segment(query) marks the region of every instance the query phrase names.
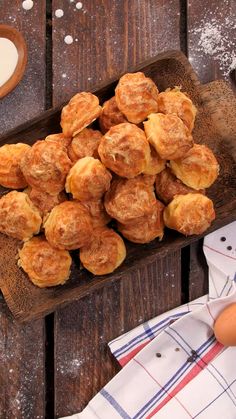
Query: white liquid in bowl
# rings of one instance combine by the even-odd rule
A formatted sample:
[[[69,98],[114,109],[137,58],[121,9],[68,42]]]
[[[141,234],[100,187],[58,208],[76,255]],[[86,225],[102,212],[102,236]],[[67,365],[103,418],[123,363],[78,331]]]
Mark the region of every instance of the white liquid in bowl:
[[[6,38],[0,37],[0,86],[2,86],[6,81],[10,79],[10,78],[14,72],[18,61],[18,52],[16,47],[14,43],[8,39]]]

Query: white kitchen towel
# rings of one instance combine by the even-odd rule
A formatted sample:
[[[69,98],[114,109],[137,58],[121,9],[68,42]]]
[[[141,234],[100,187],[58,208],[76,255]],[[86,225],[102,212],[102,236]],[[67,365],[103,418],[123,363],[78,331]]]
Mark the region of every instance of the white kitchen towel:
[[[236,221],[227,226],[207,236],[204,241],[204,250],[209,267],[210,301],[200,299],[200,307],[195,310],[188,309],[184,306],[175,312],[168,312],[166,325],[164,316],[154,319],[155,325],[163,321],[166,327],[142,348],[127,364],[90,402],[83,412],[70,417],[76,419],[112,419],[120,418],[133,419],[150,418],[171,419],[198,418],[219,419],[236,419],[236,401],[235,397],[236,381],[236,365],[235,360],[236,348],[226,348],[216,341],[213,332],[213,327],[215,319],[224,308],[236,300],[236,292],[234,283],[236,267]],[[124,339],[133,340],[140,332],[140,327],[115,340],[117,350],[124,345]],[[175,322],[170,324],[170,316],[175,316]],[[177,321],[178,313],[185,313]]]

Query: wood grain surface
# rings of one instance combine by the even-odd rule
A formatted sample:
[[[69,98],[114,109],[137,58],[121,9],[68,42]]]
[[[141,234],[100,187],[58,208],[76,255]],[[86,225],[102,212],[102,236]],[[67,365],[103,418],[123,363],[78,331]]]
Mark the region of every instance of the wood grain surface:
[[[45,346],[44,320],[39,320],[23,326],[14,321],[5,303],[0,295],[0,419],[45,419]],[[28,55],[28,61],[25,74],[22,80],[15,89],[0,101],[0,134],[5,132],[30,119],[45,109],[45,24],[46,20],[45,1],[35,2],[32,10],[26,12],[22,7],[22,1],[18,0],[11,1],[2,0],[0,7],[0,22],[14,27],[22,33],[27,43]]]
[[[235,89],[236,85],[235,76],[236,63],[235,58],[235,42],[236,30],[235,26],[236,16],[236,1],[232,0],[220,2],[216,0],[208,2],[201,0],[196,2],[189,0],[187,2],[187,49],[189,61],[195,70],[201,83],[207,83],[215,79],[223,79],[231,83],[231,87]],[[202,248],[202,240],[190,246],[189,273],[189,284],[188,299],[191,300],[207,293],[208,289],[208,270]],[[204,88],[205,92],[212,101],[211,110],[215,124],[219,127],[222,136],[228,139],[235,137],[236,124],[230,128],[235,132],[230,131],[229,125],[227,123],[227,114],[232,113],[228,106],[227,93],[224,98],[218,96],[213,82],[209,86]],[[222,113],[216,103],[222,103],[224,100],[224,107],[227,111]],[[232,154],[234,150],[232,142],[227,142]],[[235,158],[236,160],[236,151],[234,151]],[[232,95],[232,89],[229,94]]]
[[[57,105],[68,99],[79,90],[84,89],[88,90],[92,87],[102,85],[105,80],[115,78],[120,74],[127,71],[132,67],[150,58],[167,49],[179,49],[179,22],[180,16],[179,1],[173,0],[166,2],[158,0],[141,0],[137,1],[115,0],[106,0],[100,1],[88,0],[83,2],[83,9],[77,10],[74,3],[68,4],[69,0],[60,0],[60,7],[64,12],[64,16],[60,19],[55,17],[55,11],[58,6],[58,0],[52,0],[53,30],[53,60],[52,64],[53,72],[53,106]],[[73,36],[73,44],[67,45],[64,41],[64,37],[68,35]]]
[[[14,27],[22,33],[26,41],[28,53],[28,61],[24,77],[15,89],[4,98],[4,100],[0,100],[0,132],[1,134],[34,117],[45,109],[46,64],[45,60],[46,42],[46,0],[35,1],[32,9],[27,11],[23,9],[21,0],[7,1],[9,0],[2,0],[0,7],[0,22]]]
[[[72,304],[63,310],[56,312],[55,319],[55,409],[56,417],[70,414],[82,410],[88,402],[114,375],[119,369],[118,364],[110,353],[107,343],[112,339],[155,316],[156,315],[181,304],[181,262],[180,250],[157,262],[153,262],[131,273],[121,280],[91,294],[77,303]]]
[[[31,419],[33,418],[44,419],[45,415],[45,388],[44,365],[44,350],[45,346],[44,337],[44,323],[41,319],[24,326],[18,323],[12,318],[6,305],[0,295],[0,419]]]

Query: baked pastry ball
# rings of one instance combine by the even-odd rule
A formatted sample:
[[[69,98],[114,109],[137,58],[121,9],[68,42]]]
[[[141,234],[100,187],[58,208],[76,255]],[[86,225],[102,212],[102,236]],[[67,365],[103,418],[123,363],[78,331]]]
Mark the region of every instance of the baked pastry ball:
[[[115,90],[115,97],[117,105],[119,109],[125,116],[129,121],[135,124],[138,124],[146,119],[149,114],[154,113],[158,111],[158,91],[157,87],[153,81],[149,78],[145,76],[141,71],[136,73],[128,73],[121,77]]]
[[[219,172],[219,165],[213,153],[207,146],[198,144],[194,144],[194,146],[181,158],[174,161],[170,161],[170,166],[175,176],[188,186],[194,189],[198,189],[207,188],[211,186],[214,182],[218,176]]]
[[[150,175],[155,175],[161,172],[165,168],[166,160],[161,159],[157,152],[156,152],[155,148],[150,145],[150,150],[151,152],[149,161],[144,171],[143,170],[143,174]]]
[[[30,239],[34,235],[39,233],[42,221],[42,219],[38,210],[33,204],[26,193],[16,191],[12,191],[7,194],[2,196],[0,200],[0,232],[14,238],[24,241]]]
[[[21,169],[28,184],[32,187],[52,195],[56,195],[64,189],[66,177],[71,167],[71,162],[67,155],[66,150],[62,147],[58,147],[57,143],[46,141],[37,141],[24,155],[21,161]]]
[[[103,195],[109,188],[112,177],[110,173],[106,168],[99,160],[92,157],[84,157],[76,162],[74,166],[71,169],[67,177],[66,182],[66,192],[71,193],[74,199],[77,199],[81,201],[96,200],[100,199]]]
[[[81,131],[99,117],[102,108],[99,105],[99,100],[96,96],[91,93],[87,92],[81,92],[72,97],[68,104],[63,107],[61,115],[61,125],[63,133],[66,137],[72,137]]]
[[[41,288],[49,287],[64,284],[69,278],[72,260],[68,251],[56,249],[51,246],[44,237],[33,237],[32,239],[26,242],[21,250],[19,250],[19,255],[18,266],[22,268],[28,275],[33,284]]]
[[[124,224],[118,223],[118,229],[122,234],[126,238],[130,241],[136,243],[140,243],[142,244],[147,243],[159,237],[161,240],[164,234],[164,229],[163,214],[164,206],[161,202],[157,201],[153,205],[152,211],[151,213],[140,218],[137,222],[135,221]]]
[[[104,226],[110,222],[111,218],[107,213],[104,206],[103,201],[100,199],[101,200],[81,202],[85,207],[88,211],[91,217],[93,226],[94,228]]]
[[[164,213],[164,223],[168,228],[176,230],[183,234],[187,236],[192,235],[202,234],[209,227],[211,223],[215,218],[215,213],[213,203],[209,198],[201,194],[197,193],[193,194],[191,193],[184,195],[176,195],[169,205],[165,208]]]
[[[126,123],[122,123],[111,128],[102,138],[98,148],[98,152],[104,165],[121,177],[132,178],[143,172],[150,160],[150,148],[144,132],[134,124]]]
[[[84,267],[95,275],[103,275],[108,274],[114,271],[124,260],[126,256],[126,250],[125,245],[121,237],[113,230],[106,227],[102,227],[94,229],[92,240],[89,245],[85,246],[80,249],[80,260]]]
[[[7,188],[21,189],[27,186],[27,183],[20,168],[20,163],[25,153],[30,149],[29,145],[22,143],[18,143],[16,144],[6,144],[0,147],[0,185],[1,185]]]
[[[151,214],[156,201],[153,184],[155,179],[153,176],[145,176],[141,175],[133,179],[118,179],[113,181],[110,189],[105,196],[104,203],[107,213],[118,221],[123,224],[133,221],[137,221],[141,217]]]
[[[74,136],[72,141],[68,148],[68,155],[71,160],[73,163],[80,159],[84,157],[89,156],[97,158],[98,156],[98,151],[97,153],[98,146],[102,137],[102,135],[100,131],[91,129],[92,128],[85,128],[84,130],[79,133],[75,136]]]
[[[42,216],[44,216],[49,212],[57,205],[67,200],[67,197],[64,191],[61,192],[57,195],[51,195],[47,193],[34,188],[28,188],[28,189],[24,191],[27,193],[31,201],[34,205],[39,211]]]
[[[102,132],[104,134],[113,126],[117,125],[124,122],[128,122],[126,118],[118,108],[117,106],[115,97],[112,97],[112,98],[104,102],[103,107],[102,105],[102,110],[101,114],[99,118],[99,125]]]
[[[194,125],[197,110],[190,98],[187,95],[180,91],[180,88],[177,87],[173,89],[168,89],[164,92],[161,92],[158,96],[158,112],[166,114],[176,114],[184,123],[191,132],[193,131]]]
[[[156,176],[156,180],[155,185],[157,197],[166,204],[167,204],[172,201],[175,195],[184,195],[190,193],[200,193],[205,194],[205,193],[204,189],[200,190],[196,190],[189,187],[184,184],[171,172],[170,168],[167,168],[164,170]]]
[[[169,115],[165,115],[160,113],[150,114],[148,117],[148,121],[144,121],[144,127],[147,138],[153,146],[162,159],[176,159],[184,156],[193,145],[193,140],[192,136],[190,132],[183,122],[178,116],[173,114]]]
[[[72,140],[72,137],[65,137],[63,133],[58,133],[56,134],[52,134],[48,135],[45,139],[45,141],[50,142],[56,143],[59,146],[63,146],[67,149],[70,144]]]
[[[82,204],[77,201],[66,201],[53,208],[44,223],[45,235],[49,243],[55,248],[69,250],[77,249],[89,243],[92,235],[92,221],[88,211]]]

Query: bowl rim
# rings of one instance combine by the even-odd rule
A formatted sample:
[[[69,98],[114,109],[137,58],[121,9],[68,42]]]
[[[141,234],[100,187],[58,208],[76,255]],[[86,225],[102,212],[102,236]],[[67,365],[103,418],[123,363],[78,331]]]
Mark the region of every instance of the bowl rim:
[[[18,54],[18,59],[17,64],[13,73],[9,79],[0,87],[0,99],[1,99],[13,90],[18,84],[22,78],[24,74],[27,62],[27,48],[25,40],[21,32],[13,27],[8,25],[0,24],[0,37],[8,39],[13,42],[16,47]]]

